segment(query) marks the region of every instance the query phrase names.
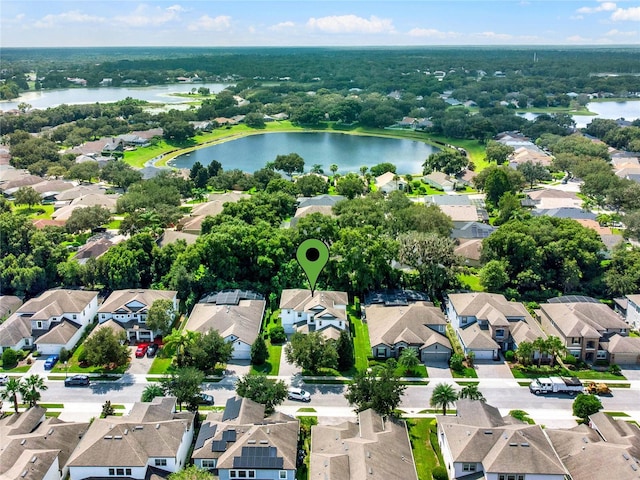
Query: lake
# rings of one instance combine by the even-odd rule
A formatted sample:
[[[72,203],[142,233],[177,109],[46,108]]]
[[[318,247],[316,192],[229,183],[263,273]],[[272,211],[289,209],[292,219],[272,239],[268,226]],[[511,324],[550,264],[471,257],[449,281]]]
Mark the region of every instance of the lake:
[[[277,155],[284,155],[297,152],[305,161],[305,171],[309,171],[314,164],[321,164],[326,174],[330,173],[329,166],[334,163],[339,166],[338,173],[358,172],[360,167],[364,165],[369,167],[384,162],[394,163],[399,174],[414,174],[422,172],[422,165],[428,156],[439,151],[439,149],[421,142],[411,140],[321,132],[299,132],[295,133],[268,133],[249,136],[199,149],[177,157],[169,162],[171,166],[179,168],[191,168],[196,161],[206,166],[213,160],[219,161],[225,170],[238,169],[248,172],[253,172],[265,166],[265,163],[274,161]]]
[[[586,105],[588,110],[597,114],[597,116],[577,115],[573,115],[572,117],[576,124],[576,128],[585,128],[595,118],[611,119],[615,120],[621,118],[631,121],[640,118],[640,101],[608,101],[606,102],[593,102]],[[526,113],[517,113],[528,120],[534,120],[539,114],[528,112]]]
[[[18,108],[18,104],[22,102],[30,104],[33,108],[44,109],[64,104],[76,104],[109,103],[118,101],[129,97],[150,102],[167,103],[180,103],[189,102],[187,98],[172,96],[171,93],[188,93],[193,88],[205,87],[210,89],[211,93],[218,93],[228,87],[228,84],[212,83],[190,83],[186,84],[176,84],[145,87],[111,87],[58,89],[52,90],[30,91],[11,101],[0,101],[0,110],[5,111]]]

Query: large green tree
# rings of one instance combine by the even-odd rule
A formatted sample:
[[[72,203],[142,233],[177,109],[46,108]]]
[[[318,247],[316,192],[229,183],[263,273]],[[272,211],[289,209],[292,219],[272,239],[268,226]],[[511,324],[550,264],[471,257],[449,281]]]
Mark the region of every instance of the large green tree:
[[[85,358],[88,364],[94,366],[101,366],[116,367],[124,365],[129,361],[129,352],[128,348],[124,343],[126,340],[126,333],[115,334],[110,328],[101,328],[87,338],[83,344]]]
[[[168,377],[163,378],[162,382],[168,394],[175,396],[181,412],[183,404],[187,405],[188,410],[193,411],[197,410],[199,399],[201,392],[201,385],[204,380],[204,373],[196,368],[190,367],[179,368]]]
[[[147,317],[145,322],[147,327],[154,332],[158,332],[163,336],[170,332],[174,321],[176,312],[175,312],[172,301],[167,299],[159,299],[154,301],[148,312]]]
[[[406,386],[402,384],[399,377],[394,374],[394,364],[382,366],[374,371],[363,372],[359,372],[353,377],[353,381],[348,385],[345,397],[351,406],[355,406],[356,411],[359,412],[371,408],[377,413],[381,415],[390,415],[399,405]]]
[[[333,341],[329,341],[319,332],[313,332],[306,334],[297,332],[292,335],[290,342],[285,347],[285,354],[288,362],[294,364],[300,368],[313,374],[317,373],[320,368],[338,368],[338,355]]]
[[[111,218],[111,214],[108,209],[98,205],[92,206],[74,209],[66,223],[65,227],[68,232],[73,234],[92,229],[108,223]]]
[[[339,194],[351,199],[352,199],[365,193],[365,185],[361,177],[354,173],[349,173],[337,180],[336,186],[336,190]]]
[[[273,166],[276,170],[280,170],[284,172],[291,178],[294,173],[302,173],[304,170],[304,160],[299,154],[295,153],[291,153],[286,155],[278,155],[274,161]]]
[[[40,203],[42,199],[41,198],[39,193],[30,186],[25,186],[18,188],[14,195],[15,198],[14,203],[17,205],[26,205],[30,208],[35,205]]]
[[[226,364],[231,358],[233,354],[233,342],[228,342],[215,330],[209,330],[207,333],[199,335],[196,341],[188,344],[185,349],[185,353],[184,364],[194,367],[206,373],[214,373],[216,368],[220,364]]]
[[[236,393],[242,397],[248,398],[258,403],[265,405],[265,414],[273,413],[275,407],[281,404],[287,397],[287,385],[281,380],[270,379],[263,375],[249,375],[247,374],[239,379],[236,383]]]
[[[596,413],[602,409],[602,403],[594,394],[584,394],[580,393],[573,402],[572,407],[573,415],[580,418],[583,422],[587,421],[589,416]]]
[[[423,173],[428,174],[434,171],[440,171],[448,175],[454,175],[459,173],[468,165],[468,158],[462,153],[456,150],[444,150],[430,155],[423,164]]]

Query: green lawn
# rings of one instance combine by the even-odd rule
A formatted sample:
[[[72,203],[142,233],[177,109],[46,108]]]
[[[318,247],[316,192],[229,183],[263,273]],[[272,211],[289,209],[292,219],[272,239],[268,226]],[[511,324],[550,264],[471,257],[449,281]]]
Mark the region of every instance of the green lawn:
[[[485,291],[480,282],[479,274],[459,274],[458,278],[462,285],[468,287],[469,290],[480,292]]]
[[[404,367],[398,365],[394,372],[396,376],[403,377],[407,377],[428,378],[428,373],[425,365],[419,365],[412,371],[406,371]],[[369,360],[369,367],[383,366],[385,364],[384,361],[376,360]]]
[[[262,365],[257,366],[252,364],[250,374],[254,375],[257,374],[273,375],[278,376],[283,345],[272,345],[270,340],[268,339],[264,342],[266,342],[269,353],[269,357],[266,362]]]
[[[477,378],[477,374],[475,370],[475,369],[469,367],[465,367],[463,371],[459,373],[452,369],[451,368],[452,377],[455,378]]]
[[[531,366],[525,369],[517,366],[511,369],[511,372],[515,379],[522,378],[530,378],[530,379],[542,377],[555,376],[561,376],[570,377],[574,376],[580,379],[587,380],[627,380],[623,375],[614,375],[610,373],[593,370],[579,370],[575,371],[557,367],[552,368],[544,366],[539,369],[535,366]]]
[[[54,204],[47,204],[45,205],[37,205],[30,208],[25,205],[15,206],[13,212],[16,215],[25,216],[31,219],[51,219],[51,216],[54,211]]]
[[[371,354],[371,348],[368,329],[367,325],[359,318],[356,317],[354,307],[350,306],[348,310],[349,320],[353,328],[354,356],[355,354],[355,367],[357,371],[362,372],[366,371],[369,366],[368,358]]]
[[[58,362],[51,371],[51,373],[94,373],[121,374],[125,372],[129,367],[129,363],[111,370],[108,369],[103,366],[93,366],[81,367],[78,360],[80,355],[84,349],[84,345],[80,345],[74,352],[72,356],[68,361],[67,368],[65,366],[63,362]]]
[[[304,461],[301,466],[296,469],[296,480],[309,480],[309,467],[311,443],[311,427],[318,424],[317,416],[300,416],[298,419],[300,423],[299,445],[305,453]]]
[[[640,334],[637,332],[633,330],[632,329],[629,333],[629,336],[632,337],[640,337]]]
[[[28,371],[31,367],[31,365],[21,365],[10,369],[6,369],[2,366],[0,366],[0,372],[5,373],[23,373]]]
[[[156,356],[147,374],[165,374],[170,373],[173,359],[172,357],[166,358],[161,358],[160,356]]]
[[[444,462],[441,456],[437,440],[437,428],[435,419],[422,418],[420,419],[408,419],[407,424],[409,431],[409,435],[419,480],[432,480],[432,472],[435,467],[440,465],[444,466]]]

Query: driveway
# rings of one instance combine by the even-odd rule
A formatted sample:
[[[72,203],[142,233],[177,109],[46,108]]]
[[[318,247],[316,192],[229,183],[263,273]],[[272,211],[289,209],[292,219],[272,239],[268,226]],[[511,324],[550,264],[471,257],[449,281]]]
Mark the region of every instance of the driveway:
[[[430,379],[447,378],[452,378],[451,371],[447,362],[428,362],[426,365],[427,372]]]
[[[227,363],[225,376],[231,376],[240,377],[245,375],[249,373],[251,368],[250,361],[248,360],[232,360]]]
[[[514,378],[507,363],[503,361],[480,360],[476,360],[474,364],[478,378],[507,379],[512,379]]]
[[[147,374],[153,362],[154,358],[149,358],[145,356],[141,358],[136,358],[135,353],[137,346],[129,346],[130,360],[130,366],[126,373],[133,374]]]
[[[621,370],[623,375],[627,380],[634,381],[640,381],[640,366],[634,365],[630,365],[628,366],[621,366]]]

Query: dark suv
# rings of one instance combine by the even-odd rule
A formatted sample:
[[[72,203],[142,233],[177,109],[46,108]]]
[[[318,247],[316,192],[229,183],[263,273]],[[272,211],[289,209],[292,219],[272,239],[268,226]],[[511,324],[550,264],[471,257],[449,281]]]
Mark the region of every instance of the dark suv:
[[[90,385],[90,381],[88,376],[86,375],[75,375],[64,380],[65,387],[74,386],[88,386]]]
[[[158,351],[159,346],[155,343],[150,343],[152,344],[149,344],[146,354],[147,357],[150,358],[154,357]]]

